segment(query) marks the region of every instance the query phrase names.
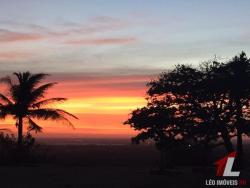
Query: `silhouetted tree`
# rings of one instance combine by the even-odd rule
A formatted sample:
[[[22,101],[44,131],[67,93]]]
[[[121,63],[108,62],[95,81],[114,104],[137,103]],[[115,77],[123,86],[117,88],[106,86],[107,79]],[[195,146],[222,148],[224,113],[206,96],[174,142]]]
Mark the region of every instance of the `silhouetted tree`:
[[[206,149],[212,141],[218,142],[221,138],[227,151],[230,154],[234,149],[230,139],[237,134],[237,150],[239,159],[243,156],[242,138],[242,134],[250,134],[250,112],[249,108],[250,102],[250,61],[243,51],[239,56],[235,56],[232,60],[222,63],[215,60],[203,63],[198,67],[194,67],[186,65],[177,65],[173,70],[160,74],[158,78],[146,84],[149,88],[147,92],[149,101],[159,101],[153,104],[154,109],[160,108],[163,114],[165,108],[175,108],[175,113],[168,113],[168,120],[166,121],[160,116],[153,116],[156,118],[152,121],[158,121],[163,123],[172,122],[168,125],[165,125],[164,129],[159,128],[159,122],[156,126],[155,122],[146,123],[153,118],[151,113],[147,113],[142,116],[137,115],[146,110],[147,112],[152,108],[148,103],[147,107],[132,112],[132,116],[127,123],[137,130],[144,130],[140,128],[147,124],[148,130],[155,129],[164,132],[167,127],[171,125],[179,130],[178,134],[183,136],[184,139],[191,139],[198,144],[203,144]],[[141,132],[138,136],[144,138],[148,138],[148,133]],[[136,124],[130,120],[135,120],[141,122]]]
[[[223,70],[227,76],[227,84],[226,84],[228,92],[228,100],[232,102],[230,107],[232,112],[232,116],[231,118],[234,123],[234,127],[237,131],[237,154],[240,162],[242,161],[243,151],[242,138],[242,134],[249,134],[250,130],[250,113],[249,109],[250,101],[250,59],[248,59],[246,55],[243,51],[239,56],[236,56],[226,64],[224,65]]]
[[[136,144],[140,144],[139,143],[149,139],[153,140],[155,142],[156,146],[161,152],[161,161],[160,168],[163,169],[167,163],[165,162],[166,156],[166,152],[170,149],[176,146],[177,142],[181,139],[182,136],[178,134],[183,133],[180,126],[179,128],[177,123],[178,121],[178,111],[176,107],[170,105],[174,103],[174,99],[168,99],[169,103],[162,102],[155,99],[147,103],[149,104],[145,107],[136,109],[132,112],[131,117],[123,124],[128,124],[136,130],[141,131],[138,135],[132,138],[132,142]],[[172,96],[167,96],[170,98]]]
[[[23,140],[23,127],[24,123],[28,123],[28,131],[34,131],[38,132],[43,129],[32,119],[53,120],[60,120],[66,122],[68,125],[73,126],[71,122],[65,116],[70,116],[76,119],[78,118],[72,114],[65,111],[61,109],[57,109],[46,107],[50,104],[56,102],[62,102],[66,100],[65,98],[54,98],[44,99],[46,93],[49,88],[53,87],[57,83],[49,83],[41,85],[41,81],[49,75],[41,73],[39,74],[32,74],[28,72],[19,73],[12,73],[17,79],[13,79],[8,76],[1,79],[1,82],[5,84],[8,88],[8,95],[0,94],[0,118],[6,118],[7,115],[11,115],[16,121],[16,125],[18,129],[18,143],[21,147]]]
[[[224,126],[229,120],[225,113],[226,108],[224,98],[223,80],[220,74],[218,73],[221,65],[220,63],[214,61],[212,62],[204,63],[198,68],[200,69],[185,65],[179,65],[171,72],[161,74],[157,80],[152,81],[148,84],[149,88],[148,93],[149,97],[161,97],[167,94],[171,94],[178,99],[176,105],[183,120],[182,123],[186,124],[189,136],[193,137],[194,141],[198,143],[208,144],[212,140],[217,140],[219,136],[218,132],[220,132],[227,150],[230,153],[233,149],[230,139],[228,127]]]

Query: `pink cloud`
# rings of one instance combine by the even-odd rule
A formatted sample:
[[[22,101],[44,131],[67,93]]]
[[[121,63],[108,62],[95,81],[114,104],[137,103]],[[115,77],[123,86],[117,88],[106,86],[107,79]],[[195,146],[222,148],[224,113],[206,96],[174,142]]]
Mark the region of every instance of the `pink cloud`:
[[[126,44],[131,43],[136,41],[138,39],[131,37],[127,37],[129,38],[106,38],[92,39],[88,39],[72,40],[64,42],[67,44],[86,45],[109,45],[122,44]]]
[[[0,60],[13,60],[27,58],[33,55],[33,54],[25,52],[11,51],[7,51],[9,52],[0,52]]]
[[[66,21],[58,25],[58,24],[51,28],[35,24],[22,23],[13,21],[0,21],[0,25],[3,29],[0,28],[0,42],[6,42],[27,41],[38,40],[42,38],[52,39],[54,38],[58,39],[64,37],[88,34],[88,35],[93,34],[106,32],[120,30],[125,29],[133,25],[132,23],[122,19],[106,16],[100,16],[96,17],[90,18],[85,22],[81,23]],[[95,39],[74,41],[74,40],[65,43],[78,44],[94,44],[92,45],[111,44],[128,43],[136,40],[133,38],[111,38],[107,39]],[[18,30],[10,30],[5,28],[6,25],[8,29],[9,28],[14,28]],[[28,32],[22,32],[26,30]]]
[[[0,42],[11,42],[22,41],[26,41],[37,40],[43,38],[43,36],[39,34],[31,33],[12,32],[12,31],[0,29]]]

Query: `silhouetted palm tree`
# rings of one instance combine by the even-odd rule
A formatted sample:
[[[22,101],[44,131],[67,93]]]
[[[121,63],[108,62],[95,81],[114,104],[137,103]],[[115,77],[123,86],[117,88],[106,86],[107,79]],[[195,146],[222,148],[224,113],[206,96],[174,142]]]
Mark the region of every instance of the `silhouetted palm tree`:
[[[0,118],[4,119],[7,115],[11,115],[16,121],[16,125],[18,129],[18,145],[21,146],[23,141],[23,124],[27,123],[28,127],[28,131],[33,131],[40,132],[42,128],[32,119],[51,120],[61,120],[65,122],[71,126],[74,126],[65,116],[70,116],[76,119],[78,118],[72,114],[60,109],[49,108],[47,105],[56,102],[62,102],[66,100],[66,98],[54,98],[44,99],[46,93],[49,88],[53,87],[57,83],[49,83],[42,85],[40,84],[42,80],[48,76],[48,74],[41,73],[37,74],[31,74],[30,72],[16,73],[16,72],[12,74],[18,79],[13,79],[8,76],[1,79],[1,82],[5,84],[8,88],[8,95],[0,94]]]

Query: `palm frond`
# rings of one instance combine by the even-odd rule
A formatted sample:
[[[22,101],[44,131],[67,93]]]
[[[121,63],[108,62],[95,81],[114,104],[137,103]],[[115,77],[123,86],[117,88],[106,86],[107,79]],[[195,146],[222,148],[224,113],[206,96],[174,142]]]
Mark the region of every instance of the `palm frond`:
[[[42,127],[41,127],[30,118],[28,118],[28,131],[35,131],[37,133],[38,132],[42,132]]]
[[[54,109],[46,108],[47,109],[43,108],[45,109],[37,109],[29,110],[29,114],[27,114],[31,117],[39,119],[46,120],[50,119],[53,120],[60,119],[61,115],[55,110]]]
[[[10,92],[11,97],[13,100],[13,101],[17,102],[18,101],[20,97],[19,98],[20,94],[20,89],[19,85],[15,85],[13,84],[9,90]]]
[[[48,76],[50,75],[48,74],[43,73],[39,73],[37,74],[33,74],[29,77],[28,82],[31,87],[34,87],[38,84],[44,79]]]
[[[48,89],[52,87],[58,83],[54,82],[52,83],[50,83],[42,85],[32,91],[31,96],[31,97],[30,101],[33,102],[34,102],[44,97],[44,96]]]
[[[15,75],[17,78],[20,84],[23,83],[23,76],[21,76],[25,73],[18,72],[14,72],[13,75]]]
[[[47,99],[37,102],[33,104],[32,105],[33,108],[41,108],[39,107],[43,106],[53,103],[63,102],[67,100],[66,98],[50,98],[48,99]]]
[[[60,109],[56,109],[56,112],[57,110],[60,114],[65,115],[67,115],[72,117],[76,119],[77,119],[79,118],[74,115],[64,110]]]
[[[14,110],[14,106],[15,105],[11,104],[4,105],[0,103],[0,119],[5,119],[7,115],[14,115],[15,114]]]
[[[56,109],[46,108],[42,108],[44,109],[39,109],[29,110],[29,117],[31,117],[44,120],[58,120],[68,124],[69,126],[74,127],[72,123],[65,117],[65,114],[71,115],[67,112],[62,110]],[[75,116],[71,114],[72,116],[73,117]]]
[[[72,124],[70,120],[63,116],[62,115],[60,119],[58,119],[58,120],[67,125],[70,127],[72,127],[74,130],[75,128],[73,124]]]
[[[4,95],[0,93],[0,100],[1,100],[8,104],[13,104],[11,100],[9,99],[7,99],[9,98]]]

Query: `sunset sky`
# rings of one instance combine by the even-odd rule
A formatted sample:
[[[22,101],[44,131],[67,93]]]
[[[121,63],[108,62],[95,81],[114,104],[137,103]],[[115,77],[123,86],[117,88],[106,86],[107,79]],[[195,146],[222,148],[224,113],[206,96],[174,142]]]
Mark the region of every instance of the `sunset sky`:
[[[44,132],[39,136],[65,136],[69,135],[94,137],[99,136],[129,136],[135,134],[130,128],[122,125],[132,110],[145,104],[145,83],[155,77],[158,73],[171,68],[178,63],[197,64],[202,61],[211,59],[215,56],[221,60],[226,60],[243,50],[250,56],[250,26],[249,22],[250,14],[250,0],[237,1],[233,0],[212,0],[208,1],[188,0],[179,1],[155,0],[29,0],[0,0],[0,51],[1,77],[16,71],[44,72],[52,74],[47,81],[55,81],[59,84],[48,93],[48,97],[66,97],[70,99],[65,103],[56,105],[77,115],[80,120],[73,120],[76,130],[56,122],[44,122]],[[11,118],[0,122],[3,127],[14,127]]]

